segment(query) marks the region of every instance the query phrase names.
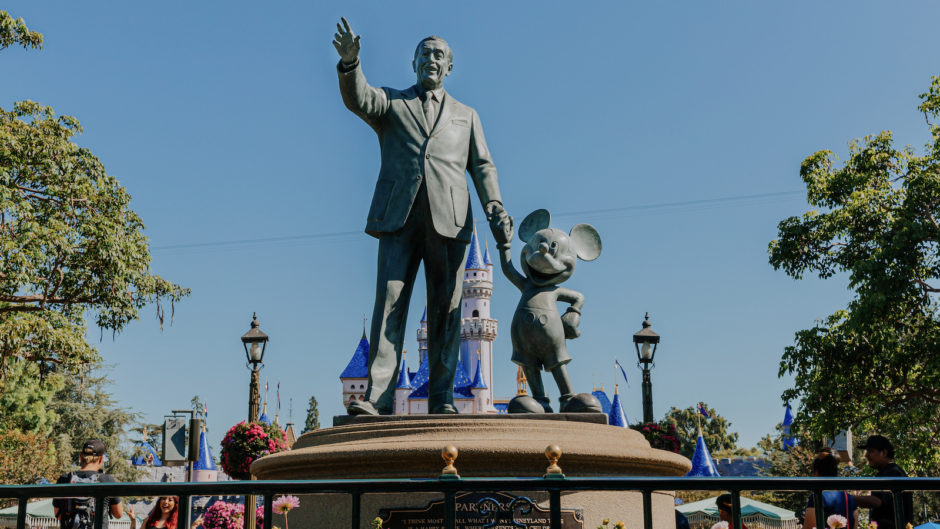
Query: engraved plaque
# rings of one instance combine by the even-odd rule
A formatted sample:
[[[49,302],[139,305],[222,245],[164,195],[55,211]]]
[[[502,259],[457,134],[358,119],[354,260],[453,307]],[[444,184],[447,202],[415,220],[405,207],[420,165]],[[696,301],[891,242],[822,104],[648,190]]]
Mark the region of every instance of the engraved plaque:
[[[550,529],[550,511],[542,508],[525,496],[517,496],[496,492],[465,492],[456,494],[456,528],[461,529]],[[379,513],[382,519],[382,529],[444,529],[444,500],[429,503],[425,508],[396,508],[380,509]],[[583,509],[561,509],[561,520],[563,529],[583,529]]]

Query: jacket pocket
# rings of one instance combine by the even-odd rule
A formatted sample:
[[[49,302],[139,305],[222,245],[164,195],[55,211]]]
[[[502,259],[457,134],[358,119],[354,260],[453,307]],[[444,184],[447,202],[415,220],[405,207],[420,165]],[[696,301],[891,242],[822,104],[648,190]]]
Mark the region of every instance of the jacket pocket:
[[[451,195],[453,204],[455,225],[461,227],[465,225],[467,219],[467,215],[469,204],[469,192],[466,187],[461,188],[456,186],[451,186]]]
[[[368,215],[368,221],[372,221],[382,222],[385,218],[389,202],[396,183],[395,181],[388,179],[379,179],[376,184],[371,206]]]

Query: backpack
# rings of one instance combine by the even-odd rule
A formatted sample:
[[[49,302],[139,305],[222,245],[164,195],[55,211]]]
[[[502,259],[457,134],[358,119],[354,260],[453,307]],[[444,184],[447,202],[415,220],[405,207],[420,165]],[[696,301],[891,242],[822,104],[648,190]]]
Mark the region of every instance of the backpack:
[[[89,497],[72,497],[67,499],[64,515],[61,518],[61,529],[92,529],[95,514],[94,507],[94,500]],[[100,474],[96,473],[84,478],[74,473],[70,473],[69,483],[98,483]]]

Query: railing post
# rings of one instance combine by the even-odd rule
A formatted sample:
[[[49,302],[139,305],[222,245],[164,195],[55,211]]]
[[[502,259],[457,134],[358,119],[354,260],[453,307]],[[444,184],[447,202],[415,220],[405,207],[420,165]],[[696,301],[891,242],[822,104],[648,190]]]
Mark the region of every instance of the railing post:
[[[894,509],[895,529],[904,529],[906,522],[904,518],[905,516],[903,505],[903,492],[896,490],[891,490]]]
[[[177,527],[181,529],[189,529],[191,521],[191,497],[187,494],[180,494],[178,497],[178,522]]]
[[[732,503],[732,525],[733,529],[742,529],[741,509],[740,494],[740,490],[731,489]]]
[[[27,503],[27,498],[23,497],[18,499],[17,520],[17,529],[26,529]]]
[[[822,489],[816,488],[812,491],[814,503],[814,514],[816,527],[822,529],[826,528],[825,521],[825,514],[823,506],[823,502]]]
[[[103,529],[104,519],[105,516],[109,516],[110,512],[105,512],[105,504],[103,495],[99,495],[94,496],[95,510],[95,516],[93,524],[94,529]]]
[[[642,490],[643,505],[644,529],[653,529],[652,504],[651,497],[652,491],[648,490]]]
[[[550,529],[561,529],[561,512],[560,489],[553,489],[549,491],[550,495]]]
[[[359,491],[351,492],[352,499],[351,520],[351,529],[360,529],[361,496],[361,494]]]
[[[455,501],[456,493],[453,491],[446,491],[445,496],[444,529],[456,529],[456,499]]]
[[[270,529],[273,525],[273,493],[265,493],[263,501],[264,501],[264,507],[263,511],[264,515],[264,529]]]

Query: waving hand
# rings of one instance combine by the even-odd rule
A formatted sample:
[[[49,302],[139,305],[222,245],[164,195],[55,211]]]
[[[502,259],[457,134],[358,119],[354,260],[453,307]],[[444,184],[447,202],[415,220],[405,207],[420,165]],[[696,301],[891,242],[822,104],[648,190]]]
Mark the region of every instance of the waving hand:
[[[360,48],[360,36],[354,33],[345,17],[340,18],[343,25],[337,24],[337,33],[334,34],[333,44],[342,60],[344,64],[352,64],[357,60]]]

